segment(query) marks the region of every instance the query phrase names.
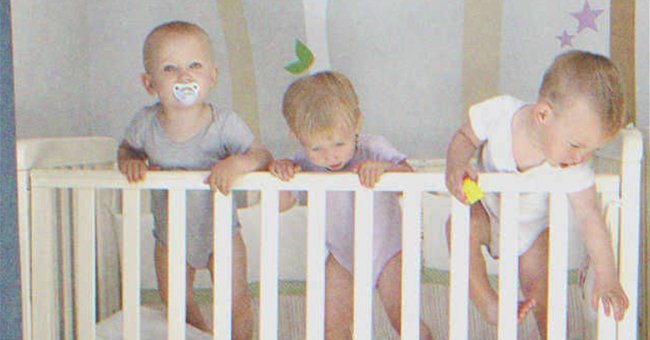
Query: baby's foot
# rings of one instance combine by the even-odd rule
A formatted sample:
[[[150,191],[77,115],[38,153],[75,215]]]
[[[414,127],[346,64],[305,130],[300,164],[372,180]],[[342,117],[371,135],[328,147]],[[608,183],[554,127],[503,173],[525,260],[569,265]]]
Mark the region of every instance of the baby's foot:
[[[483,304],[478,304],[474,303],[478,310],[488,324],[494,325],[498,325],[498,302],[491,303],[485,300]],[[535,307],[536,303],[534,299],[519,301],[517,318],[519,323],[523,321],[528,313]]]
[[[518,322],[521,323],[524,319],[528,312],[532,310],[535,306],[537,302],[533,299],[528,299],[530,300],[526,300],[519,302],[518,313]]]

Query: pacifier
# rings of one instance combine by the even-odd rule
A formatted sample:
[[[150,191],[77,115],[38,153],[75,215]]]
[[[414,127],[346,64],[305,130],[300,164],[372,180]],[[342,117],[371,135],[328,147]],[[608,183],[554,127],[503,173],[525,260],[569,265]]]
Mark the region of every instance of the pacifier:
[[[173,91],[174,95],[182,104],[186,106],[190,106],[195,103],[198,98],[199,94],[199,85],[196,83],[176,83],[173,87]]]

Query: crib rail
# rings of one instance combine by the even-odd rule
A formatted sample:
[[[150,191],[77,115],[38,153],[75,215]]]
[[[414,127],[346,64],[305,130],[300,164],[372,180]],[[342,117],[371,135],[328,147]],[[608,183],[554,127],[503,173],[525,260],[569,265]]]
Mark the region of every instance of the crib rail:
[[[95,260],[94,256],[95,190],[100,189],[122,189],[124,222],[122,273],[124,322],[123,339],[140,339],[139,246],[140,222],[140,191],[148,189],[169,190],[169,280],[168,339],[185,339],[185,230],[185,195],[187,190],[209,190],[203,182],[208,172],[149,172],[145,181],[130,185],[119,172],[99,170],[32,170],[30,176],[33,247],[44,254],[52,254],[53,242],[52,229],[54,190],[66,187],[74,191],[75,279],[76,338],[95,339]],[[372,226],[373,191],[359,185],[358,178],[352,174],[300,174],[290,182],[282,182],[266,173],[252,173],[239,180],[235,189],[261,191],[262,216],[259,333],[261,339],[276,339],[278,332],[278,237],[279,233],[278,192],[282,190],[307,190],[309,197],[306,331],[309,339],[323,339],[324,307],[324,216],[326,192],[336,190],[354,191],[356,198],[355,229],[354,334],[356,339],[372,339],[372,265]],[[567,241],[568,209],[564,186],[551,178],[533,179],[523,176],[499,174],[482,174],[479,182],[485,192],[502,192],[503,235],[500,245],[501,259],[499,269],[499,339],[517,339],[517,258],[511,223],[516,217],[518,194],[526,192],[550,192],[551,208],[548,337],[554,339],[566,339],[567,291]],[[600,312],[598,330],[600,339],[632,339],[637,338],[638,262],[640,156],[640,137],[633,132],[623,156],[622,175],[598,175],[596,188],[605,200],[620,201],[620,223],[610,225],[618,255],[620,279],[630,298],[631,306],[624,320],[617,324]],[[421,242],[421,195],[425,192],[446,192],[443,173],[397,173],[384,175],[374,190],[403,192],[402,339],[419,339]],[[454,200],[452,210],[449,339],[468,339],[468,320],[469,208]],[[216,276],[220,278],[214,286],[214,339],[230,339],[231,273],[231,227],[231,211],[233,206],[231,197],[215,194],[215,220],[214,247]],[[54,274],[48,256],[35,256],[34,263],[33,281],[38,284],[32,297],[33,339],[57,339],[56,294],[52,285]]]
[[[264,339],[277,335],[277,273],[278,233],[277,192],[281,190],[307,190],[310,194],[310,223],[309,227],[308,306],[307,328],[311,338],[322,338],[324,273],[323,260],[324,230],[322,220],[324,213],[324,195],[327,190],[355,190],[358,205],[355,253],[356,263],[371,263],[371,229],[363,227],[371,225],[372,191],[360,186],[357,177],[349,174],[333,175],[301,174],[289,183],[282,182],[265,173],[247,175],[237,186],[238,190],[262,190],[262,237],[265,241],[261,252],[260,333]],[[93,190],[100,188],[122,189],[125,212],[124,234],[123,303],[126,323],[124,329],[126,339],[138,339],[139,283],[137,261],[138,257],[139,189],[166,189],[170,191],[170,240],[184,240],[185,189],[207,189],[203,182],[206,172],[150,172],[146,181],[136,185],[128,184],[119,172],[92,170],[34,170],[31,177],[33,206],[44,207],[39,202],[50,195],[52,188],[74,188],[77,199],[78,251],[83,262],[77,264],[77,273],[94,273],[94,249],[83,245],[93,245]],[[423,191],[445,192],[443,174],[386,174],[375,190],[404,192],[404,216],[405,226],[403,264],[403,339],[416,339],[419,331],[420,233],[421,229],[419,197]],[[512,218],[518,192],[545,192],[551,188],[555,222],[552,237],[553,250],[552,261],[553,290],[549,319],[550,334],[559,339],[564,336],[565,326],[552,328],[554,324],[566,325],[566,202],[561,187],[550,178],[542,181],[507,175],[481,175],[481,185],[485,191],[499,191],[509,196],[503,200],[504,222]],[[469,237],[467,207],[455,201],[452,215],[454,226],[451,257],[450,338],[461,339],[467,337],[468,275],[468,252],[466,247]],[[230,316],[230,229],[217,227],[215,234],[216,273],[221,279],[215,286],[216,314],[215,338],[230,338]],[[502,239],[500,327],[500,338],[516,338],[517,269],[515,251],[506,245],[517,243],[506,238]],[[358,339],[372,338],[370,309],[372,304],[370,266],[358,264],[355,268],[355,333]],[[79,338],[92,338],[94,333],[93,299],[83,298],[94,296],[94,275],[77,275],[78,314],[86,320],[79,320]],[[170,292],[185,292],[184,272],[185,254],[184,242],[169,242]],[[169,300],[169,339],[184,339],[184,294],[171,294]],[[224,213],[232,208],[231,198],[216,194],[216,226],[230,225],[230,214]],[[618,192],[618,176],[598,176],[598,189],[602,192]],[[40,207],[33,218],[33,230],[41,230],[46,224],[49,215]],[[40,320],[38,324],[44,325],[55,320]]]

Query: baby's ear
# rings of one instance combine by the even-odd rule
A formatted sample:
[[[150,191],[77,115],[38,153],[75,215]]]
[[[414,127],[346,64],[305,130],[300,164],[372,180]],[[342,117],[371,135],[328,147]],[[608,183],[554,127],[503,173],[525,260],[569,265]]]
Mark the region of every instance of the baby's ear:
[[[358,134],[360,133],[362,128],[363,122],[364,117],[362,112],[360,112],[357,120],[355,126],[355,133]]]
[[[552,109],[548,101],[542,99],[535,105],[534,110],[535,119],[539,122],[541,123],[545,123],[550,117],[552,113]]]
[[[141,79],[143,87],[144,87],[148,94],[153,95],[155,95],[155,92],[153,88],[151,80],[148,74],[147,73],[143,73],[141,76]]]
[[[216,86],[218,78],[218,74],[219,74],[217,65],[214,65],[212,70],[211,73],[211,84],[213,87]]]

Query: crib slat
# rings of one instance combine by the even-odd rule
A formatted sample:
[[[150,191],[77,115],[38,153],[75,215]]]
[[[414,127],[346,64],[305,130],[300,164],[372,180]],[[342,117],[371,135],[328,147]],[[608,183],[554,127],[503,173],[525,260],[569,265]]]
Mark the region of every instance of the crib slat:
[[[170,189],[168,197],[168,229],[167,233],[168,263],[168,307],[167,311],[168,319],[168,340],[185,339],[186,289],[186,232],[185,228],[186,222],[186,194],[185,190],[179,189]]]
[[[598,313],[597,332],[599,340],[608,340],[617,338],[616,331],[616,322],[613,315],[607,316],[604,311],[604,307],[601,300],[601,302],[599,302]],[[590,303],[587,307],[586,305],[585,308],[591,308]]]
[[[519,197],[518,193],[508,192],[503,192],[501,195],[501,209],[500,213],[501,219],[499,235],[499,286],[498,333],[499,339],[517,339],[518,281],[518,227]]]
[[[619,322],[618,333],[618,339],[636,339],[638,332],[639,286],[639,251],[641,207],[641,160],[643,156],[643,139],[639,130],[624,130],[622,134],[624,138],[623,151],[623,160],[621,170],[621,194],[623,203],[621,221],[621,229],[619,263],[619,279],[623,288],[627,292],[630,303],[624,319]]]
[[[141,221],[140,216],[141,198],[141,194],[140,190],[134,189],[125,189],[122,194],[123,196],[122,206],[123,218],[122,233],[123,237],[121,250],[124,257],[121,262],[122,264],[122,279],[123,335],[124,339],[140,339],[140,328],[141,324],[140,315],[140,237]]]
[[[214,239],[213,241],[214,267],[215,278],[213,288],[214,303],[213,306],[213,319],[214,339],[231,339],[231,333],[232,279],[232,196],[225,196],[219,192],[214,195],[213,219],[214,217]]]
[[[75,275],[76,326],[78,338],[83,339],[95,339],[95,322],[96,308],[95,279],[96,275],[95,270],[95,193],[93,189],[75,189],[73,193],[74,207],[74,247],[75,251],[74,264],[75,273],[83,273],[83,275]]]
[[[568,286],[567,282],[568,256],[568,202],[566,194],[562,193],[553,193],[550,195],[549,266],[548,308],[547,327],[548,332],[546,336],[550,339],[566,339],[567,312],[567,292]]]
[[[279,230],[279,207],[278,190],[269,188],[262,191],[261,198],[262,207],[261,224],[261,248],[260,271],[260,339],[276,339],[278,335],[278,260]]]
[[[306,304],[307,308],[306,327],[306,334],[308,339],[319,340],[324,338],[325,283],[325,257],[326,252],[325,241],[325,223],[326,194],[324,190],[319,189],[310,191],[308,201],[307,257],[307,279]]]
[[[372,312],[373,284],[372,280],[373,266],[373,200],[374,196],[372,191],[366,188],[362,188],[355,191],[354,259],[354,319],[353,335],[354,339],[372,339]]]
[[[61,318],[62,337],[65,339],[72,338],[74,334],[75,322],[74,294],[73,271],[73,244],[72,231],[73,227],[70,202],[72,196],[69,190],[58,190],[58,207],[57,212],[59,240],[60,268],[61,285],[60,290],[61,297],[60,300],[62,313]]]
[[[402,290],[401,339],[420,339],[420,287],[421,255],[422,207],[421,209],[422,193],[418,190],[408,190],[403,193],[403,198],[404,202],[402,214],[403,225],[402,238]]]
[[[33,339],[59,339],[59,308],[56,302],[58,298],[57,289],[59,282],[57,272],[58,264],[56,227],[55,222],[55,190],[44,188],[33,187],[31,199],[32,243],[32,268],[39,268],[32,272],[32,287],[33,335]]]
[[[468,333],[469,280],[469,234],[470,212],[469,208],[454,198],[452,198],[452,211],[451,220],[452,230],[450,234],[451,241],[450,262],[450,285],[449,311],[450,315],[449,328],[449,339],[456,340],[467,339]]]

